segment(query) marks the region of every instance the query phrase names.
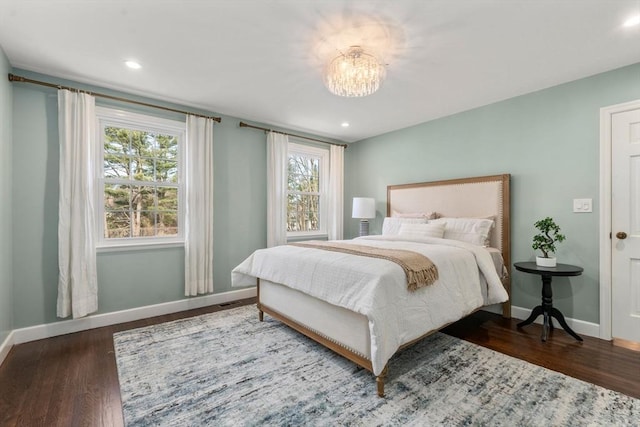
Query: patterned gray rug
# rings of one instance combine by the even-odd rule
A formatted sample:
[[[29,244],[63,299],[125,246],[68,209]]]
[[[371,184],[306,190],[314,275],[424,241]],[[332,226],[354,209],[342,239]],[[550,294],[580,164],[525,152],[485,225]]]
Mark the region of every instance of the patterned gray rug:
[[[640,425],[640,401],[632,398],[528,363],[440,333],[431,336],[391,359],[385,399],[376,397],[374,376],[267,316],[264,323],[258,322],[256,307],[248,306],[239,308],[114,334],[114,338],[125,423],[130,426],[137,425],[196,426],[205,425],[361,425],[365,426],[410,425],[482,425],[535,426]]]

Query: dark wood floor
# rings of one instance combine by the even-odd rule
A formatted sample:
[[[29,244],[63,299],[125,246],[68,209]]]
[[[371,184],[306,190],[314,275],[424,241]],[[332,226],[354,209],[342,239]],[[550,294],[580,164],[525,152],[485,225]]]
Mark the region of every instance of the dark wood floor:
[[[215,306],[111,326],[18,345],[13,348],[0,368],[0,426],[119,426],[123,424],[121,405],[112,336],[114,332],[145,326],[253,303],[255,299],[249,299],[223,306]],[[608,342],[588,337],[580,344],[560,329],[554,330],[549,341],[543,344],[540,340],[540,325],[531,325],[517,331],[515,320],[506,320],[497,315],[484,312],[478,312],[444,329],[446,333],[501,352],[640,399],[640,353],[614,346]]]

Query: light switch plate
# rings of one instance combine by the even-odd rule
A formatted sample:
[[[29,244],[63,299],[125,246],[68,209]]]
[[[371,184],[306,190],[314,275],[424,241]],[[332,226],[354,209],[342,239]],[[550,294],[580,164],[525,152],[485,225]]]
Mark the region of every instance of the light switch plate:
[[[589,199],[573,199],[573,212],[576,213],[588,213],[592,212],[592,199],[588,198]]]

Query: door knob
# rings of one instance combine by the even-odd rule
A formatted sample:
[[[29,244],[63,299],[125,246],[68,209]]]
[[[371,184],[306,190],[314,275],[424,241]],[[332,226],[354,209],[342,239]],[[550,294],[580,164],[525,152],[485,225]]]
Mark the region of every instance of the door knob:
[[[627,233],[623,232],[617,232],[616,235],[617,238],[622,240],[627,238]]]

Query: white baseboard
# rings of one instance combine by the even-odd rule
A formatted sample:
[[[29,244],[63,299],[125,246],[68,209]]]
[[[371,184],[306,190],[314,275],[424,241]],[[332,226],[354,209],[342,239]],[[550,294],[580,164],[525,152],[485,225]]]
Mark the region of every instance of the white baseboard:
[[[79,319],[67,320],[17,329],[12,332],[13,344],[17,344],[91,329],[106,326],[167,314],[199,308],[212,305],[221,304],[241,299],[254,297],[258,294],[256,288],[243,289],[191,298],[159,304],[108,313],[93,315]],[[0,357],[2,348],[0,346]]]
[[[579,335],[583,335],[600,338],[600,325],[598,324],[566,317],[564,318],[570,328],[575,331]],[[512,306],[512,317],[518,319],[524,320],[528,318],[532,310],[525,308],[516,306]],[[543,317],[539,316],[533,323],[542,324],[543,322]],[[557,325],[557,321],[554,321],[554,325]]]
[[[14,344],[14,331],[11,331],[5,339],[0,346],[0,364],[1,366],[9,352]]]
[[[191,298],[143,307],[95,315],[80,319],[69,320],[17,329],[12,331],[0,346],[0,365],[4,360],[13,345],[91,329],[106,326],[172,313],[235,301],[241,299],[255,297],[257,293],[256,287],[239,290]],[[599,338],[599,324],[569,318],[565,318],[568,325],[578,334]],[[532,310],[512,305],[512,317],[519,319],[527,319]],[[487,306],[485,310],[496,313],[501,314],[501,305]],[[542,324],[542,317],[539,317],[534,323]]]

